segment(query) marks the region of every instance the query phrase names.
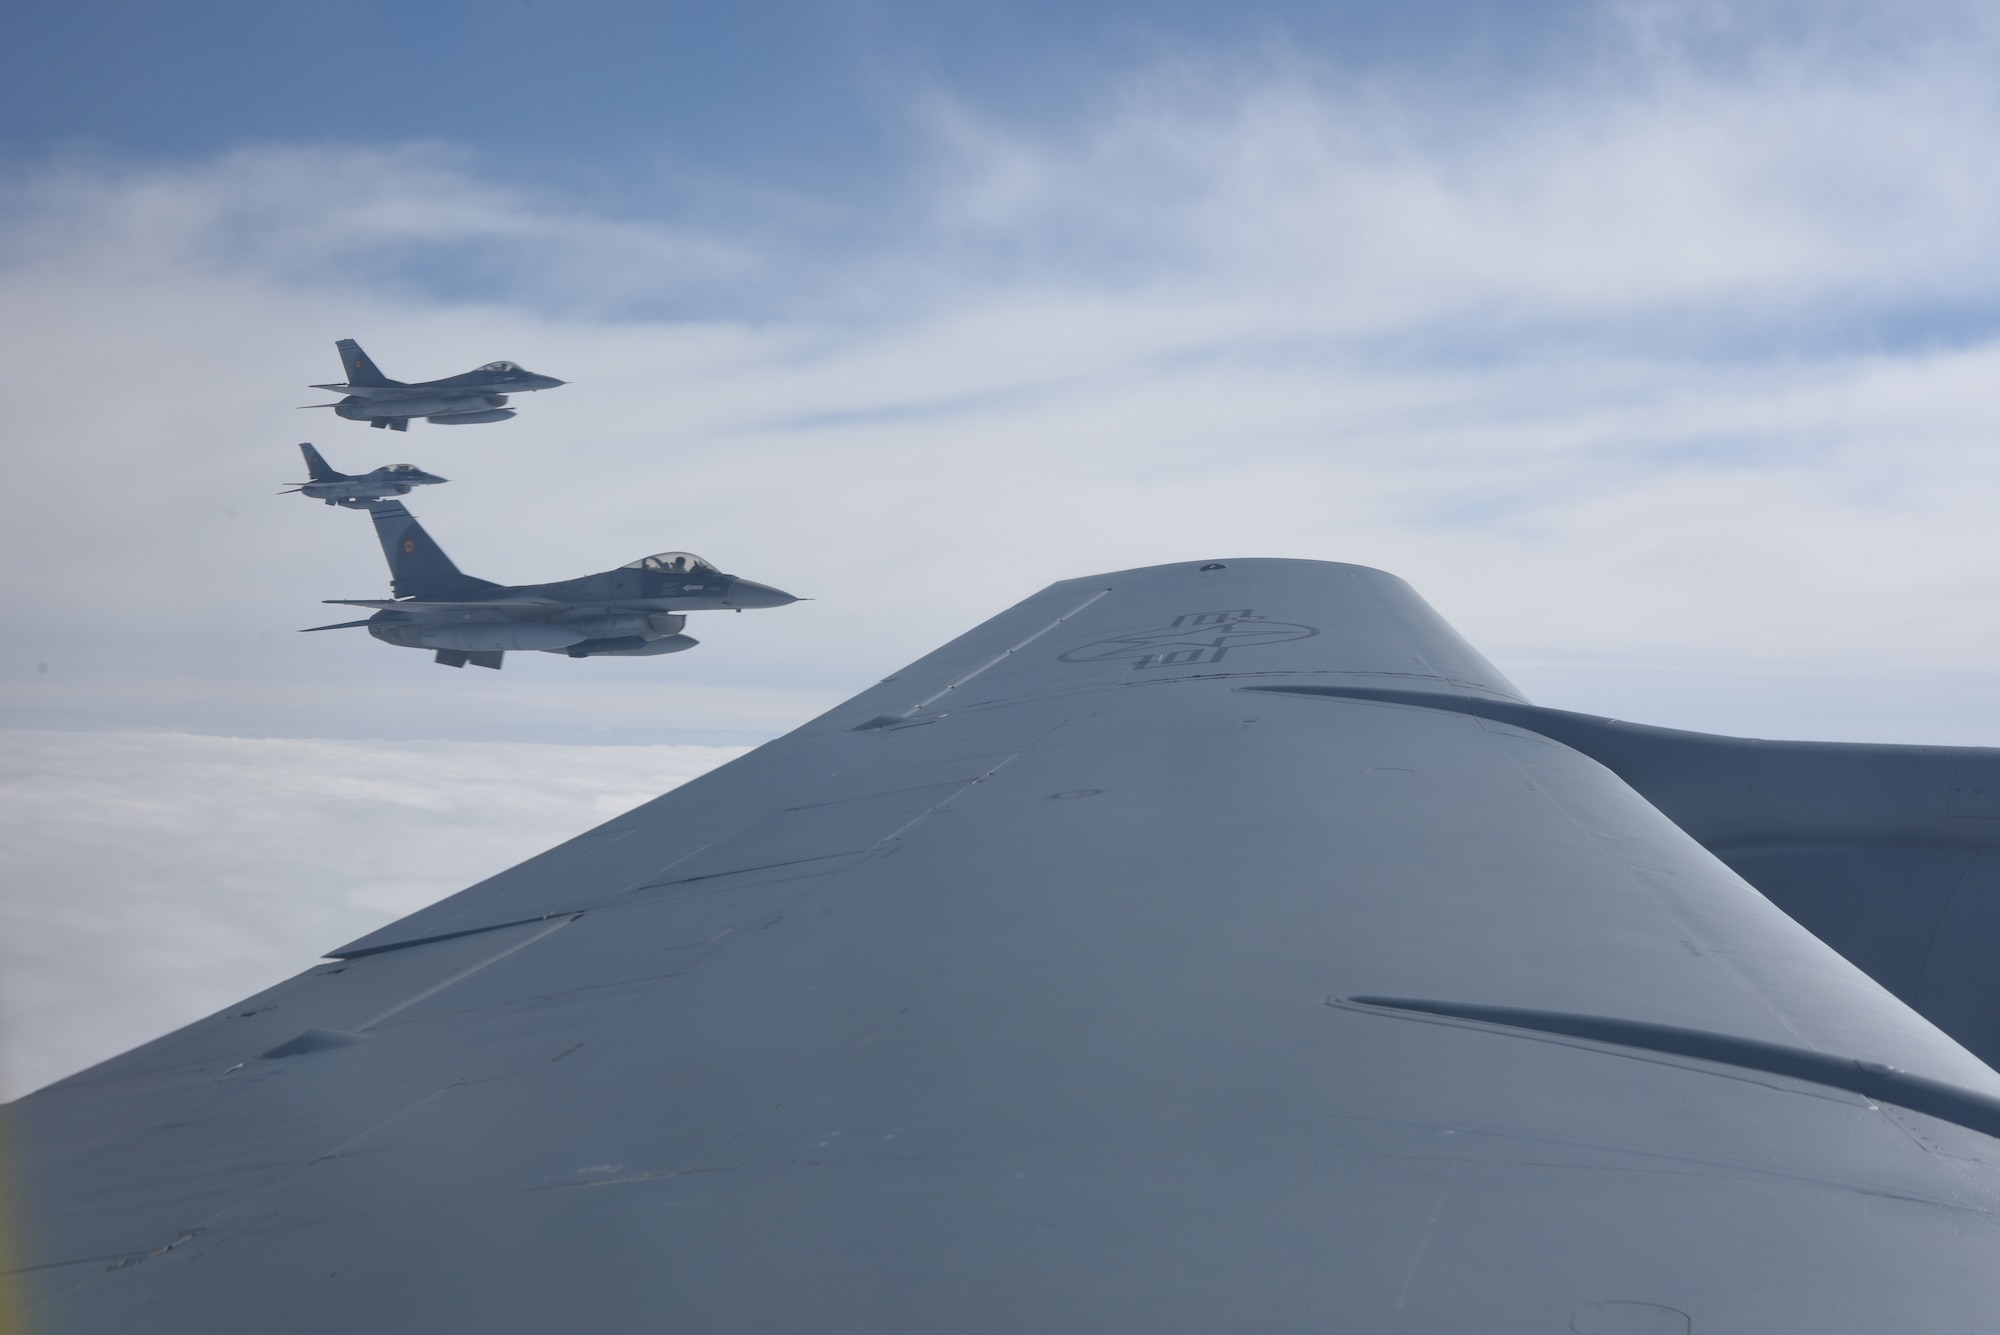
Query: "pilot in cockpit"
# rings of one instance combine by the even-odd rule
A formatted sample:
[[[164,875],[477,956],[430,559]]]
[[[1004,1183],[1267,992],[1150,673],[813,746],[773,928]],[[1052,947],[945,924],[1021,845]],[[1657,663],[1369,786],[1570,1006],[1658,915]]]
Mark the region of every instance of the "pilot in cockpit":
[[[655,571],[673,574],[697,575],[718,573],[714,566],[698,556],[685,552],[667,552],[651,555],[629,563],[623,568]]]

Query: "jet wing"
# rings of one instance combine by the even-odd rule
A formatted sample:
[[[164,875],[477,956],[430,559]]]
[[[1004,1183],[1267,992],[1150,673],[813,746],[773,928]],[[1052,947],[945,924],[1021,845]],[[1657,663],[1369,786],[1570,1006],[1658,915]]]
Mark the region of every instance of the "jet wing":
[[[310,385],[312,387],[362,398],[389,401],[400,399],[417,399],[435,397],[436,387],[418,384],[360,385],[335,383]]]
[[[513,598],[469,601],[448,601],[416,599],[394,600],[321,600],[329,604],[434,614],[480,611],[499,611],[511,614],[537,613],[557,609],[569,609],[573,605],[546,598]]]
[[[10,1121],[27,1210],[18,1278],[38,1330],[261,1331],[334,1331],[1201,1332],[1245,1330],[1614,1332],[1980,1330],[2000,1307],[2000,1077],[1768,902],[1601,762],[1524,724],[1520,694],[1396,578],[1357,566],[1260,560],[1154,567],[1056,584],[781,739],[538,857],[357,940],[287,983],[16,1103]]]

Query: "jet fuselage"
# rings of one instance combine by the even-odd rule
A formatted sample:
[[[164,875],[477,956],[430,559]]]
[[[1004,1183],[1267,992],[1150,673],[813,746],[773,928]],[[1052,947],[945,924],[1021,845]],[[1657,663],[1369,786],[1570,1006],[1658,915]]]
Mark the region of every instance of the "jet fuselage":
[[[499,586],[460,595],[447,605],[422,606],[425,600],[410,600],[415,606],[382,605],[366,627],[374,638],[405,647],[485,653],[532,649],[571,656],[663,654],[694,647],[697,641],[681,633],[688,612],[776,607],[798,601],[794,596],[769,586],[718,571],[680,572],[622,568],[569,580],[520,586]]]
[[[572,656],[663,654],[693,647],[697,641],[681,633],[687,612],[779,607],[799,600],[778,589],[722,572],[708,562],[687,552],[660,552],[612,570],[563,581],[507,587],[461,573],[399,501],[366,502],[390,568],[394,599],[331,599],[332,603],[376,609],[371,618],[313,630],[365,626],[373,637],[400,646],[435,650],[441,665],[499,667],[504,652],[530,649]]]
[[[447,480],[408,464],[379,467],[364,475],[345,475],[336,480],[312,481],[300,485],[297,490],[308,497],[323,500],[328,504],[357,503],[409,494],[415,486],[443,483]]]

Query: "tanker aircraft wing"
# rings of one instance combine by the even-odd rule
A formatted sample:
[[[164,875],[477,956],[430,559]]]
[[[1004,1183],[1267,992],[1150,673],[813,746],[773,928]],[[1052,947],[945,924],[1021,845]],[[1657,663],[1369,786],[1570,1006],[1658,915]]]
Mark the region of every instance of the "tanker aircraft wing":
[[[15,1282],[38,1332],[1126,1332],[1616,1332],[1984,1330],[2000,1303],[2000,1078],[1977,1058],[2000,1049],[1992,952],[2000,919],[2000,752],[1759,743],[1650,729],[1533,707],[1398,579],[1360,566],[1234,559],[1136,570],[1055,584],[787,736],[512,869],[343,946],[293,980],[17,1102],[9,1118],[24,1208]]]

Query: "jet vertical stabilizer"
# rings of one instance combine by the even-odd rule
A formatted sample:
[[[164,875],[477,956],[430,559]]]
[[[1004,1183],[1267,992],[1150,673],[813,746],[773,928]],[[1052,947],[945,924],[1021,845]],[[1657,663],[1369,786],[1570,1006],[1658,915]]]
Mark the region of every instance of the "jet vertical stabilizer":
[[[392,591],[396,597],[448,598],[500,586],[463,574],[401,503],[396,501],[380,501],[367,504],[392,575]]]
[[[354,339],[340,339],[336,345],[341,358],[348,385],[354,387],[400,387],[402,383],[388,378],[384,375]]]
[[[299,447],[303,455],[311,481],[320,483],[333,482],[345,480],[347,475],[343,474],[332,468],[312,444],[302,442]]]

